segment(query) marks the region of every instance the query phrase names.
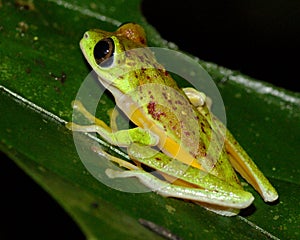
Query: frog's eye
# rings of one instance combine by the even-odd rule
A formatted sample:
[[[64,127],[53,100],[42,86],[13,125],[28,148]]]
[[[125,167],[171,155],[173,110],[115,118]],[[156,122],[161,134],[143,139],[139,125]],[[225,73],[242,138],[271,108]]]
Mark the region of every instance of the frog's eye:
[[[114,48],[114,43],[112,39],[110,38],[106,38],[101,40],[95,45],[93,53],[94,54],[94,58],[97,64],[101,67],[109,67],[111,66],[113,62]]]

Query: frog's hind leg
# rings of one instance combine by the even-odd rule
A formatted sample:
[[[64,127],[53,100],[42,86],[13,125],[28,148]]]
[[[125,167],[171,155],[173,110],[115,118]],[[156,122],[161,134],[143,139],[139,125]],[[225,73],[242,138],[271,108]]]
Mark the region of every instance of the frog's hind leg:
[[[92,150],[99,155],[117,164],[121,167],[127,169],[118,171],[107,168],[105,172],[108,177],[113,178],[127,178],[136,177],[143,185],[147,186],[150,190],[155,192],[163,196],[168,197],[172,197],[183,198],[196,201],[194,202],[200,205],[208,210],[212,211],[218,214],[226,216],[233,216],[239,213],[239,209],[225,206],[212,205],[208,203],[200,202],[198,200],[207,201],[209,197],[207,191],[199,189],[193,189],[194,191],[187,187],[177,186],[169,183],[165,181],[161,180],[155,176],[145,171],[139,167],[127,161],[114,156],[104,151],[101,147],[93,146]]]
[[[202,116],[204,116],[216,133],[226,136],[225,141],[225,147],[230,161],[235,170],[239,172],[245,180],[251,184],[260,194],[266,202],[270,202],[274,201],[278,198],[278,194],[274,188],[252,160],[246,152],[240,145],[230,132],[220,120],[210,112],[211,99],[207,101],[207,98],[204,93],[198,91],[192,88],[184,88],[183,90],[189,99],[192,105],[194,105]]]
[[[268,180],[264,175],[246,152],[235,139],[231,133],[227,129],[226,133],[225,148],[228,153],[229,159],[234,168],[240,173],[243,178],[247,180],[261,195],[265,202],[272,202],[278,199],[278,193]]]
[[[193,188],[180,186],[172,184],[160,179],[148,172],[142,170],[122,171],[118,171],[110,169],[106,169],[105,173],[108,177],[113,178],[130,178],[134,177],[138,179],[141,183],[156,193],[165,197],[172,197],[194,201],[209,210],[221,215],[230,216],[236,215],[239,211],[239,208],[243,208],[249,206],[252,202],[254,198],[253,197],[249,198],[247,202],[238,203],[239,195],[235,200],[231,201],[230,196],[232,199],[232,193],[228,192],[224,192],[224,195],[220,196],[216,196],[214,191],[211,192],[204,189],[198,188]]]

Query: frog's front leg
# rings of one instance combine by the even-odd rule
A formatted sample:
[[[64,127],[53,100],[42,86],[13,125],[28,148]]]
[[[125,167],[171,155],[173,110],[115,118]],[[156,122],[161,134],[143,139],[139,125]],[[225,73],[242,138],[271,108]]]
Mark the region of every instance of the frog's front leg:
[[[101,120],[97,118],[88,111],[79,100],[74,100],[71,105],[73,109],[79,112],[87,119],[91,122],[96,123],[94,124],[100,126],[108,131],[111,131],[111,129],[110,127],[106,125],[106,123]],[[70,127],[73,124],[69,122],[68,124],[67,122],[67,128],[71,129],[72,130]]]
[[[118,130],[117,122],[116,120],[119,114],[118,110],[115,108],[108,110],[108,114],[110,119],[110,127],[113,132],[119,131]]]
[[[74,109],[75,109],[81,113],[89,120],[95,124],[89,125],[79,125],[70,121],[66,125],[67,128],[73,131],[86,132],[95,132],[99,134],[103,138],[111,144],[116,145],[122,147],[128,147],[132,143],[140,143],[146,145],[153,146],[157,145],[159,140],[157,136],[151,133],[149,130],[138,127],[130,129],[123,130],[119,130],[115,132],[101,120],[96,118],[86,110],[84,106],[78,101],[74,101],[72,105]]]

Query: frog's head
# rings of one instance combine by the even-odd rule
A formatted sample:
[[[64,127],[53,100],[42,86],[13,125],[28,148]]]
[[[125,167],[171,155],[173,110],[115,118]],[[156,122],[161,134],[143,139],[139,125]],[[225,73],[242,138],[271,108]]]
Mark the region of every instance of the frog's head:
[[[99,77],[99,81],[115,85],[121,90],[119,85],[126,85],[124,79],[128,81],[129,77],[127,74],[129,67],[132,68],[133,62],[136,64],[136,60],[142,56],[138,54],[129,54],[133,49],[146,47],[146,38],[144,30],[140,25],[132,23],[126,23],[121,26],[114,32],[109,32],[97,29],[90,30],[86,32],[80,42],[80,46],[83,53],[88,62]],[[120,78],[115,76],[121,76]],[[121,79],[123,80],[121,84]]]

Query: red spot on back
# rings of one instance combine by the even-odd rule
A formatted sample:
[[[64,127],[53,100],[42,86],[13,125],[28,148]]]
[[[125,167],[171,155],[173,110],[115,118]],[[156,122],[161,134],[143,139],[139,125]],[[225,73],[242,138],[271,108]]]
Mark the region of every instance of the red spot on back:
[[[163,112],[157,111],[156,107],[156,103],[151,101],[151,102],[148,103],[147,107],[148,113],[154,118],[152,119],[159,120],[160,120],[161,115],[162,116],[166,116],[167,115]]]

